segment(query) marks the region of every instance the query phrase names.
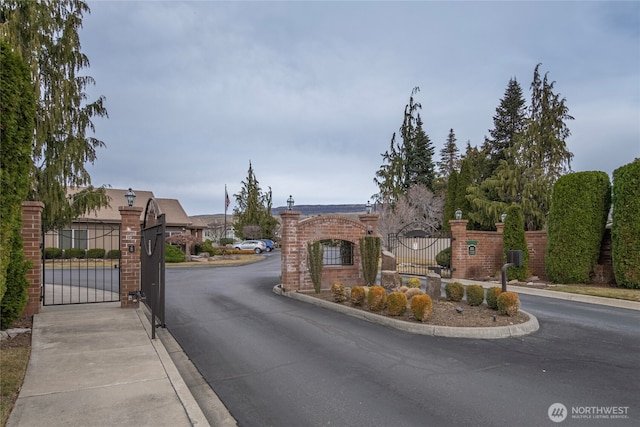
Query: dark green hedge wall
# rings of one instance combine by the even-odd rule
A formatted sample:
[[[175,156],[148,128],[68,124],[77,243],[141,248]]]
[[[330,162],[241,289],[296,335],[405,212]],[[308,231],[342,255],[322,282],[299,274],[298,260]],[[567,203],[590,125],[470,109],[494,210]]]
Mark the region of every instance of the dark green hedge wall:
[[[522,257],[523,265],[520,267],[509,267],[507,270],[507,276],[508,280],[513,280],[524,281],[529,275],[528,267],[529,263],[529,254],[526,242],[524,223],[524,218],[522,212],[521,207],[517,205],[512,205],[506,210],[507,216],[504,223],[503,240],[503,255],[504,263],[507,263],[507,250],[522,250],[523,254]]]
[[[587,171],[567,174],[559,178],[554,187],[548,222],[548,235],[545,259],[547,277],[554,283],[591,283],[593,275],[593,269],[598,260],[602,238],[604,234],[607,218],[611,204],[611,184],[607,174],[600,171]]]
[[[631,163],[616,169],[613,174],[613,207],[612,242],[612,255],[614,276],[619,287],[640,288],[640,158]]]
[[[35,112],[35,98],[28,68],[17,54],[13,53],[6,42],[0,40],[0,219],[0,308],[1,328],[7,328],[20,316],[27,303],[27,294],[28,282],[25,275],[30,265],[25,259],[21,234],[22,222],[21,203],[26,199],[29,188],[30,169],[32,165],[31,154]]]

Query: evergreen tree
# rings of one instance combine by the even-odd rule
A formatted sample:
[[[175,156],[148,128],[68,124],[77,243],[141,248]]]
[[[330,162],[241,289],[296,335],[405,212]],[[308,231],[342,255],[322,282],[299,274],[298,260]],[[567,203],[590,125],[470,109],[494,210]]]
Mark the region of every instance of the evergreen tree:
[[[371,197],[376,201],[376,204],[393,206],[393,205],[403,191],[403,169],[404,161],[401,149],[396,142],[396,134],[394,133],[392,137],[389,150],[382,154],[383,162],[376,174],[374,181],[380,191],[376,194]]]
[[[234,209],[234,223],[235,235],[241,239],[252,238],[267,238],[272,239],[277,222],[273,217],[271,212],[272,206],[272,193],[270,187],[268,192],[263,193],[260,187],[250,162],[246,180],[241,182],[242,186],[240,192],[234,195],[236,202]],[[254,228],[260,236],[249,236]]]
[[[35,123],[35,99],[28,68],[19,56],[15,54],[4,40],[0,40],[0,203],[0,324],[5,328],[10,326],[21,315],[28,300],[27,292],[29,284],[26,277],[26,273],[29,267],[29,262],[25,260],[22,235],[22,215],[21,204],[25,199],[29,189],[29,171],[31,167],[31,147],[33,131]]]
[[[423,129],[423,123],[419,113],[417,116],[415,133],[412,138],[406,144],[406,177],[404,186],[407,190],[417,184],[422,185],[433,191],[433,189],[436,174],[433,160],[433,156],[435,149],[430,139]]]
[[[521,87],[515,78],[511,78],[505,91],[504,97],[500,100],[500,104],[496,109],[496,113],[493,118],[494,128],[489,131],[491,138],[486,140],[489,146],[489,152],[491,161],[490,170],[494,171],[502,160],[507,160],[507,154],[511,148],[515,146],[515,138],[525,129],[526,119],[526,104]]]
[[[529,273],[528,267],[529,263],[529,254],[526,239],[522,214],[520,206],[513,204],[506,209],[507,216],[505,220],[503,234],[503,259],[506,264],[508,250],[522,250],[522,266],[518,267],[512,266],[507,269],[507,279],[512,280],[525,281]]]
[[[444,230],[451,230],[450,226],[449,221],[455,218],[456,205],[456,200],[458,177],[458,173],[455,169],[451,170],[447,183],[446,192],[444,211],[443,213],[442,228]]]
[[[439,176],[447,180],[450,176],[452,172],[458,169],[460,161],[460,157],[459,150],[456,144],[457,140],[453,128],[451,128],[445,144],[440,153],[440,161],[437,162]]]
[[[79,208],[95,209],[109,204],[104,188],[94,189],[85,166],[86,162],[95,162],[97,150],[105,145],[102,141],[87,135],[87,131],[94,131],[93,117],[107,117],[103,96],[92,102],[87,102],[86,88],[94,83],[93,78],[80,71],[90,65],[87,56],[81,52],[78,30],[82,25],[82,16],[90,11],[88,5],[82,0],[27,1],[7,0],[0,3],[0,34],[29,66],[37,104],[35,131],[32,144],[33,169],[30,173],[31,188],[28,198],[44,202],[43,224],[47,230],[70,222]],[[84,195],[73,207],[74,201],[67,198],[67,187],[88,187]]]

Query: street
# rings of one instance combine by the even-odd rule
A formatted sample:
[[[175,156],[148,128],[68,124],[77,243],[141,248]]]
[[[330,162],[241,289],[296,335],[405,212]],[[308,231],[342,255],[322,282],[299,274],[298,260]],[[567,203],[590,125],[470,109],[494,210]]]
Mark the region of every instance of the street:
[[[640,353],[640,312],[636,311],[521,295],[523,309],[535,315],[540,323],[540,331],[518,339],[480,340],[419,336],[374,324],[273,294],[272,287],[279,283],[280,267],[279,251],[266,255],[264,261],[240,267],[202,268],[166,268],[166,322],[169,330],[241,426],[477,426],[519,425],[524,426],[558,425],[548,415],[551,404],[560,403],[567,407],[568,415],[561,425],[637,425],[640,419],[638,357]],[[624,418],[586,418],[585,409],[594,408],[626,407]]]

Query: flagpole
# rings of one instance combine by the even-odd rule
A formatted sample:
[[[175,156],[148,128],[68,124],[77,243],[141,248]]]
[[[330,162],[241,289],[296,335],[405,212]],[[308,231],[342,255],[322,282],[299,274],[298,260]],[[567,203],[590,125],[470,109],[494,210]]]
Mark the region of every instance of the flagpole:
[[[227,209],[229,205],[229,201],[226,183],[225,185],[225,200],[224,221],[224,225],[223,238],[227,239],[226,238],[227,228]]]

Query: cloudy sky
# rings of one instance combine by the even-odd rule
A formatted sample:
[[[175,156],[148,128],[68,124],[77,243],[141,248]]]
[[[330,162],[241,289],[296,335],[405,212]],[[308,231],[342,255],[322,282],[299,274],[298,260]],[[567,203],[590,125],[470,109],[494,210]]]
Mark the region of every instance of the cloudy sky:
[[[350,2],[88,1],[92,13],[85,16],[80,36],[83,50],[92,64],[87,71],[97,82],[89,91],[90,98],[105,95],[109,119],[95,119],[96,137],[107,144],[90,170],[93,184],[153,191],[157,198],[178,198],[189,215],[223,213],[225,184],[233,204],[233,194],[238,193],[251,163],[262,188],[273,190],[274,207],[283,206],[290,193],[298,204],[365,203],[376,190],[373,179],[393,133],[398,130],[412,89],[418,85],[424,126],[436,149],[436,159],[452,127],[462,152],[467,142],[479,146],[493,125],[492,118],[511,77],[518,79],[528,102],[534,66],[539,63],[566,101],[572,116],[568,149],[574,154],[573,171],[598,170],[610,173],[640,156],[640,2],[515,2],[435,2]]]

